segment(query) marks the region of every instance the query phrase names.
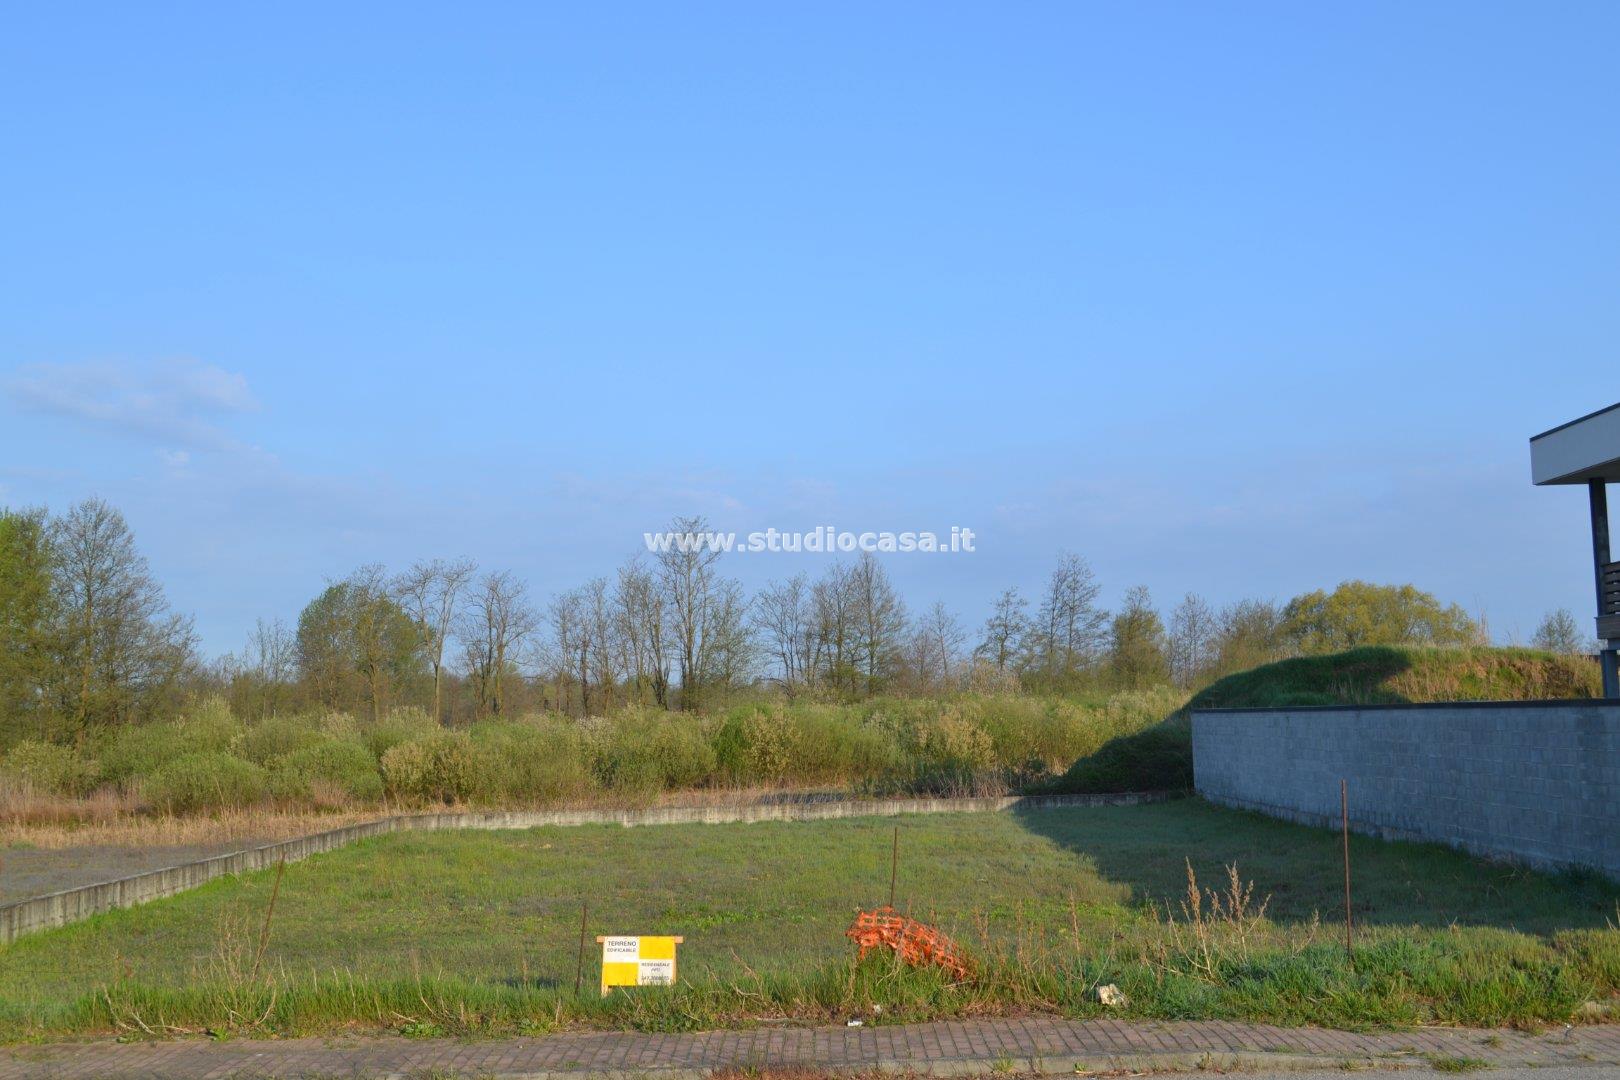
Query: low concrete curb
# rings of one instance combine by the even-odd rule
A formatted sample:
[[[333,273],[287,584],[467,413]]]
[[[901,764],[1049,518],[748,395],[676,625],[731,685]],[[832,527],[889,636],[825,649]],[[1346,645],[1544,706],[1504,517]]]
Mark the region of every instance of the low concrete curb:
[[[1173,796],[1157,793],[1112,795],[1039,796],[951,799],[835,800],[764,804],[734,807],[658,808],[639,810],[575,810],[449,813],[393,816],[126,877],[40,896],[0,906],[0,944],[11,942],[24,934],[65,925],[111,910],[171,896],[223,876],[268,868],[283,860],[293,862],[367,838],[400,831],[455,829],[524,829],[544,826],[706,824],[820,820],[866,816],[1054,809],[1079,806],[1130,805],[1164,800]]]

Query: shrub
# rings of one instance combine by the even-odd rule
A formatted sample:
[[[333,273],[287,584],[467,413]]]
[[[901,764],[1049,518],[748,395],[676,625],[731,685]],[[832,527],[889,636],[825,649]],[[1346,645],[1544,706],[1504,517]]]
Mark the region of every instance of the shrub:
[[[37,793],[71,797],[85,794],[94,786],[98,767],[71,748],[36,740],[30,739],[19,742],[4,758],[3,771],[13,777],[26,783]]]
[[[1085,729],[1095,723],[1094,713],[1083,705],[1057,699],[1035,700],[1009,697],[972,702],[978,720],[991,741],[995,760],[1003,766],[1024,766],[1030,762],[1052,763],[1057,767],[1067,766],[1082,751],[1076,744],[1082,742]]]
[[[685,716],[650,718],[632,712],[598,729],[592,739],[596,769],[602,785],[621,792],[647,794],[663,789],[701,786],[713,779],[718,763],[715,752],[696,718]]]
[[[165,764],[189,750],[178,724],[172,722],[118,728],[103,738],[95,755],[100,763],[102,781],[124,784],[149,778]]]
[[[823,706],[802,706],[788,711],[792,727],[791,761],[783,778],[802,784],[858,784],[904,771],[906,753],[892,736],[851,711]]]
[[[394,745],[381,758],[382,778],[387,791],[395,797],[408,802],[450,804],[467,801],[476,791],[478,759],[470,739],[465,733],[440,730],[426,738]]]
[[[272,716],[248,729],[241,740],[239,753],[246,759],[265,766],[290,754],[318,746],[328,741],[327,735],[320,729],[316,718],[307,716]]]
[[[299,801],[325,801],[332,793],[351,800],[376,801],[382,797],[384,788],[377,761],[364,746],[358,743],[327,739],[284,754],[273,762],[270,775],[270,792],[279,799]]]
[[[267,774],[262,767],[218,750],[183,754],[157,769],[146,785],[145,792],[154,805],[166,811],[177,813],[245,806],[259,800],[266,790]]]
[[[943,715],[926,723],[918,731],[918,748],[927,764],[947,769],[971,773],[988,769],[996,763],[995,749],[990,735],[982,728],[953,709],[948,709]]]
[[[381,720],[362,729],[364,741],[371,752],[380,761],[390,749],[407,742],[426,739],[444,730],[424,709],[412,706],[392,708]]]
[[[227,701],[217,694],[196,700],[175,725],[185,750],[198,752],[203,751],[229,752],[236,749],[243,734],[243,726],[233,715]]]
[[[551,803],[585,794],[595,786],[588,756],[580,732],[571,725],[546,721],[527,720],[512,722],[488,722],[475,726],[470,732],[478,759],[478,797],[491,801]]]
[[[695,787],[711,782],[718,764],[713,748],[697,721],[677,724],[653,724],[654,732],[648,747],[660,763],[664,786],[671,788]]]
[[[810,704],[767,703],[732,710],[719,725],[713,737],[718,772],[733,782],[748,784],[856,784],[904,770],[905,756],[892,729],[870,722],[853,708]]]
[[[784,779],[794,762],[795,733],[783,706],[779,703],[762,708],[753,708],[734,713],[723,722],[717,734],[717,766],[723,753],[726,770],[735,780],[743,782],[775,782]]]
[[[236,721],[224,699],[212,696],[193,703],[182,717],[173,721],[118,728],[103,736],[95,754],[100,766],[100,779],[106,782],[125,784],[150,780],[157,772],[180,756],[193,753],[231,754],[239,745],[243,735],[242,725]]]
[[[316,723],[316,727],[326,736],[343,741],[363,742],[361,728],[357,720],[348,713],[337,711],[330,711],[323,714]]]

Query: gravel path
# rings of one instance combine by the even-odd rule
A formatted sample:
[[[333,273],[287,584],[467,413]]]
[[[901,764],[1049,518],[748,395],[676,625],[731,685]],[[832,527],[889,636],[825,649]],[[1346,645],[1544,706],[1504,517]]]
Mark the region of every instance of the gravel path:
[[[7,848],[0,851],[0,904],[117,879],[259,845],[267,840],[234,839],[220,843],[161,847],[91,846],[67,848]]]

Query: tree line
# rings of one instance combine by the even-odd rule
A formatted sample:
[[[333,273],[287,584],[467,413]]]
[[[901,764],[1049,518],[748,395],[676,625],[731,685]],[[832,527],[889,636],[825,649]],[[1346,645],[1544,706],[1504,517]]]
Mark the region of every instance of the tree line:
[[[1101,584],[1084,557],[1065,552],[1032,596],[1015,587],[1001,592],[981,626],[971,630],[942,602],[912,611],[873,555],[770,583],[753,596],[722,570],[720,554],[695,544],[628,560],[615,571],[539,602],[515,574],[461,560],[429,559],[396,573],[371,564],[323,587],[292,624],[261,618],[241,651],[208,662],[200,656],[190,619],[171,610],[119,511],[90,499],[55,517],[42,510],[0,511],[0,715],[6,734],[65,739],[96,728],[170,716],[188,693],[222,692],[243,717],[322,707],[377,717],[398,704],[418,705],[446,724],[541,710],[586,717],[626,706],[699,711],[750,690],[839,698],[964,690],[1049,692],[1137,688],[1168,683],[1187,689],[1273,659],[1372,644],[1475,645],[1489,640],[1481,621],[1415,587],[1349,582],[1279,603],[1253,598],[1217,608],[1190,592],[1163,618],[1145,587],[1129,588],[1115,612],[1100,606]],[[1533,643],[1567,653],[1588,649],[1567,611],[1546,618]],[[696,535],[709,530],[701,518],[680,518],[670,531]]]

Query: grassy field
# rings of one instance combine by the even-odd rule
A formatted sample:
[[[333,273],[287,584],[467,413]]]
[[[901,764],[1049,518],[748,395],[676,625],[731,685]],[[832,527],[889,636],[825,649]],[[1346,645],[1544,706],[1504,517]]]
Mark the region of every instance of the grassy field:
[[[1129,1014],[1330,1023],[1524,1023],[1577,1017],[1588,1000],[1608,1001],[1620,987],[1620,888],[1595,878],[1551,877],[1479,862],[1441,848],[1354,840],[1358,963],[1346,962],[1338,922],[1341,872],[1334,835],[1186,801],[1150,806],[900,818],[899,905],[948,929],[979,962],[979,977],[961,986],[875,958],[856,966],[843,932],[856,908],[886,900],[893,819],[713,826],[549,828],[518,832],[396,834],[286,868],[267,949],[258,958],[259,934],[275,876],[268,871],[17,941],[0,952],[0,1034],[12,1039],[91,1031],[314,1032],[354,1026],[428,1033],[538,1031],[572,1023],[664,1029],[704,1027],[775,1017],[825,1021],[883,1008],[883,1020],[1026,1010],[1089,1014],[1098,982],[1116,982],[1130,996]],[[582,901],[590,904],[588,933],[683,933],[682,988],[594,998],[594,957],[587,957],[585,996],[573,995]],[[1186,912],[1188,860],[1204,886],[1225,890],[1225,865],[1254,885],[1247,912]]]

